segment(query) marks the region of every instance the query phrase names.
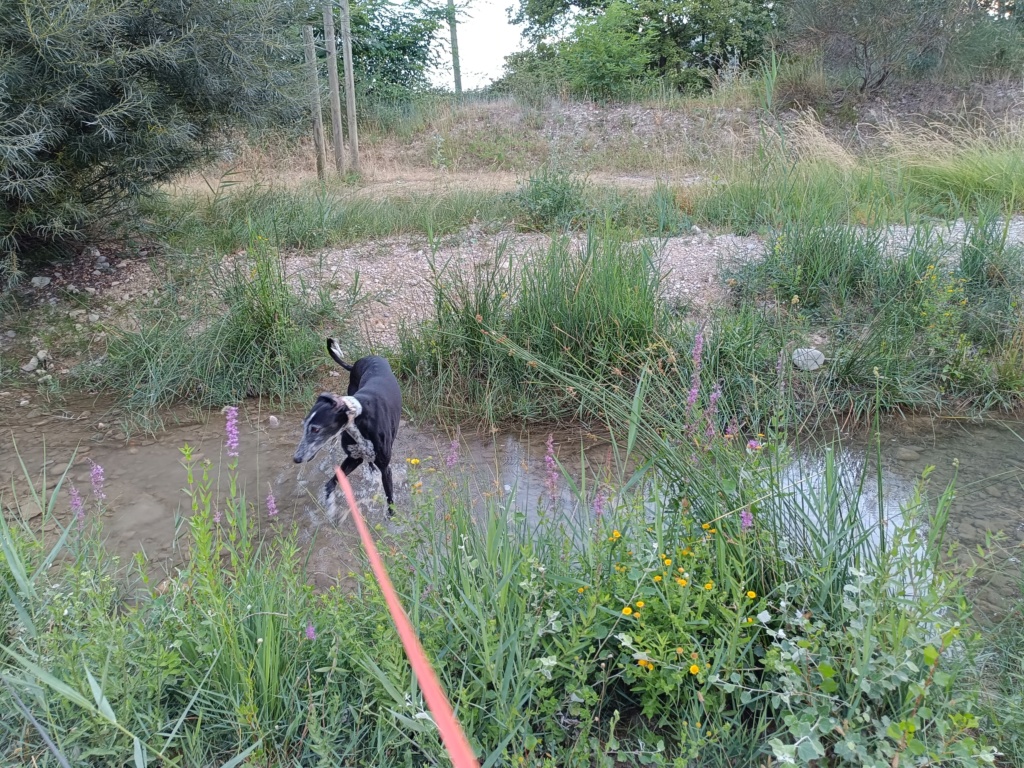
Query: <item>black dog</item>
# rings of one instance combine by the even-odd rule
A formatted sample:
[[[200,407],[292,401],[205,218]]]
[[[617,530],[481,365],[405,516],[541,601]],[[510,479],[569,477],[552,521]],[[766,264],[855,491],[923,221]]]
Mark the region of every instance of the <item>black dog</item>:
[[[390,516],[394,507],[393,487],[390,460],[401,417],[402,401],[399,385],[386,359],[378,356],[363,357],[351,365],[344,362],[340,348],[335,340],[328,338],[327,345],[330,356],[351,375],[346,397],[324,392],[319,396],[303,423],[303,436],[294,456],[295,464],[311,460],[323,445],[340,433],[342,447],[346,455],[341,468],[347,477],[364,461],[373,466],[380,472]],[[338,481],[333,473],[324,487],[325,499],[331,520],[337,522],[333,497]]]

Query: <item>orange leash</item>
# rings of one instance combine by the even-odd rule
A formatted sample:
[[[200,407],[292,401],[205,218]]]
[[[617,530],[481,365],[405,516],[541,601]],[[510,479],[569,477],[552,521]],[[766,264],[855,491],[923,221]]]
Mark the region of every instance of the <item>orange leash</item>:
[[[431,665],[401,604],[364,520],[359,512],[350,483],[337,466],[335,472],[340,485],[344,492],[372,569],[384,595],[385,600],[409,660],[454,768],[479,768],[479,764]]]

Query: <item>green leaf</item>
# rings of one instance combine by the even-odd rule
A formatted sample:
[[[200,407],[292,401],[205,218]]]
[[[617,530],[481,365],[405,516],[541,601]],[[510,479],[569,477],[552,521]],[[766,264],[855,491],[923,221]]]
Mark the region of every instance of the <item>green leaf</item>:
[[[818,672],[825,678],[831,678],[835,676],[836,670],[829,664],[825,662],[821,662],[818,667]]]
[[[260,739],[243,752],[237,755],[227,762],[222,765],[222,768],[234,768],[239,765],[254,751],[262,744],[262,739]]]
[[[938,661],[939,653],[931,644],[925,647],[923,652],[926,665],[933,666]]]
[[[86,666],[85,671],[94,699],[101,714],[111,723],[117,724],[116,716],[110,704],[99,685]]]
[[[136,768],[146,768],[147,764],[145,753],[145,749],[138,737],[133,737],[134,759]]]

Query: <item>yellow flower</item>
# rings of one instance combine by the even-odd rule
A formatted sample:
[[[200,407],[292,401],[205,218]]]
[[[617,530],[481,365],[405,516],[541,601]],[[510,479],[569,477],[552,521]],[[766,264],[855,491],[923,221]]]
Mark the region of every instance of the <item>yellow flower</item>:
[[[746,596],[750,599],[755,599],[757,596],[756,592],[752,590],[751,590],[746,593]]]
[[[700,669],[698,665],[694,664],[689,667],[689,671],[691,675],[696,675],[699,673]]]
[[[654,665],[652,661],[645,659],[638,659],[637,663],[640,667],[645,668],[649,670],[653,669]]]
[[[746,622],[746,623],[750,624],[754,622],[754,618],[752,617],[747,617]]]
[[[702,527],[704,530],[708,530],[711,527],[709,523],[704,523],[703,525],[702,523]]]
[[[680,567],[678,567],[677,570],[678,573],[685,573],[684,568]]]
[[[713,581],[708,582],[704,584],[704,589],[709,591],[713,589],[714,585]]]
[[[415,466],[420,463],[420,459],[416,458],[410,458],[406,461],[411,465]]]
[[[657,583],[658,582],[662,581],[662,576],[660,575],[656,575],[653,577],[653,581]]]
[[[620,531],[616,529],[617,530],[613,530],[611,537],[612,540],[616,540],[620,539],[622,535]]]
[[[715,528],[711,528],[709,531],[710,535],[711,534],[717,533],[717,529]]]
[[[681,647],[677,647],[676,650],[677,655],[681,655],[684,653],[684,649]]]
[[[628,616],[632,615],[633,611],[632,607],[631,607],[627,605],[622,609],[622,613],[627,616]]]
[[[579,587],[577,591],[581,594],[585,591],[585,587],[581,587],[583,586]]]
[[[663,562],[665,566],[671,566],[673,560],[666,558]]]
[[[636,604],[637,608],[641,608],[645,607],[645,602],[643,601],[638,601]]]
[[[679,586],[684,587],[688,585],[688,580],[684,578],[678,578],[677,577],[676,582]]]

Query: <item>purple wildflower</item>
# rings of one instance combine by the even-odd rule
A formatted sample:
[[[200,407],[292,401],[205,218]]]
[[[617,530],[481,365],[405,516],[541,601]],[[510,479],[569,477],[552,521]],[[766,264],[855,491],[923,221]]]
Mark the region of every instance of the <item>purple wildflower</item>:
[[[311,641],[316,640],[317,634],[315,628],[312,622],[308,622],[305,631],[306,638]]]
[[[698,332],[694,338],[694,344],[691,355],[694,365],[699,369],[701,362],[703,343],[703,336],[702,332]]]
[[[605,505],[607,501],[607,496],[605,491],[603,488],[598,490],[593,502],[593,512],[596,517],[600,518],[603,514]]]
[[[91,459],[92,468],[90,474],[92,492],[95,498],[99,500],[104,500],[106,496],[103,489],[105,479],[103,467]]]
[[[734,417],[730,422],[726,430],[725,435],[727,438],[731,438],[735,436],[739,431],[739,427],[738,423]]]
[[[70,485],[71,510],[78,523],[78,529],[81,531],[84,525],[85,511],[85,503],[75,485]]]
[[[452,440],[450,446],[449,450],[446,456],[446,467],[449,469],[453,468],[459,461],[459,452],[460,448],[458,440]]]
[[[549,434],[546,444],[545,464],[547,472],[545,482],[552,499],[556,497],[559,475],[557,464],[555,458],[553,434]]]
[[[747,507],[740,511],[741,529],[743,531],[747,531],[753,527],[754,523],[752,514]]]
[[[219,524],[222,518],[222,514],[219,506],[214,512],[212,519],[214,523]]]
[[[226,434],[226,442],[227,452],[229,457],[235,457],[239,456],[238,448],[239,446],[239,435],[237,423],[238,409],[236,406],[227,406],[224,410],[226,418],[225,428]]]
[[[278,514],[278,510],[276,504],[276,499],[271,491],[266,498],[266,503],[268,515],[269,517],[273,517]]]
[[[756,451],[761,449],[763,446],[759,441],[755,439],[750,439],[747,444],[748,449]]]

